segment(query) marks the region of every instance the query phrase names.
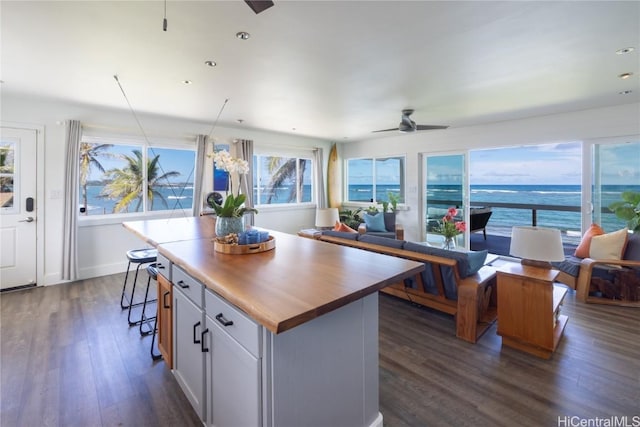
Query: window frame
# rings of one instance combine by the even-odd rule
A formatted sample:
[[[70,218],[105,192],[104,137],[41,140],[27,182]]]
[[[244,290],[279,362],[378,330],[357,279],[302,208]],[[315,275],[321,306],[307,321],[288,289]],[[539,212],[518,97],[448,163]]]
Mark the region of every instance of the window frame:
[[[397,207],[404,207],[406,203],[407,189],[407,158],[406,154],[390,154],[381,156],[367,156],[346,158],[344,161],[344,171],[343,204],[359,207],[380,206],[383,200],[376,200],[375,197],[377,192],[376,173],[376,165],[378,160],[397,159],[402,159],[401,171],[399,172],[400,180],[400,202]],[[371,172],[372,180],[372,189],[373,201],[355,201],[349,200],[349,188],[350,184],[349,177],[349,162],[353,160],[371,160],[372,166]]]
[[[273,148],[264,148],[254,150],[252,167],[254,163],[259,165],[260,158],[271,157],[277,157],[290,159],[295,157],[296,161],[296,170],[298,170],[301,159],[310,162],[312,168],[310,172],[311,196],[311,201],[305,202],[301,200],[302,195],[297,189],[296,194],[296,202],[263,204],[259,203],[260,199],[260,193],[259,188],[254,188],[252,182],[251,191],[256,191],[255,195],[254,206],[259,209],[264,210],[275,210],[289,207],[298,207],[313,206],[317,205],[316,196],[315,168],[317,167],[312,151],[303,149],[297,150],[293,150]],[[254,179],[259,183],[260,177],[260,168],[258,167],[253,170]]]
[[[107,144],[139,147],[142,152],[144,165],[147,162],[149,150],[154,148],[171,149],[190,151],[194,152],[194,171],[193,175],[195,178],[196,170],[197,151],[195,140],[191,140],[174,138],[156,138],[152,141],[139,137],[128,135],[115,135],[83,134],[79,143]],[[154,210],[147,210],[147,190],[143,191],[142,210],[139,212],[117,213],[90,215],[78,215],[78,227],[114,224],[119,224],[126,220],[133,220],[163,218],[178,213],[183,216],[191,216],[193,212],[192,208]],[[80,184],[78,178],[77,188],[80,192]],[[147,185],[147,178],[144,181],[145,190]],[[79,201],[81,196],[79,193],[78,197]],[[76,163],[79,168],[79,161]]]

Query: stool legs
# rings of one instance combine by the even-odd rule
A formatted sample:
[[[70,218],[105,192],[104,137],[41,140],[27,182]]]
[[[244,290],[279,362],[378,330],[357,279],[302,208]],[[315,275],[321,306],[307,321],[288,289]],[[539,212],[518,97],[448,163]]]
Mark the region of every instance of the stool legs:
[[[154,318],[154,324],[152,338],[150,350],[150,353],[152,360],[158,360],[162,358],[162,356],[163,355],[154,353],[155,342],[157,329],[157,312],[156,310],[156,315]]]
[[[155,333],[155,327],[154,325],[154,329],[143,330],[143,325],[150,326],[147,324],[157,318],[157,309],[156,311],[156,315],[152,317],[146,318],[146,310],[147,302],[154,303],[152,302],[157,302],[157,299],[153,299],[148,301],[148,297],[151,280],[151,276],[149,276],[147,283],[142,309],[141,317],[139,323],[139,331],[142,336],[148,335],[154,333]]]

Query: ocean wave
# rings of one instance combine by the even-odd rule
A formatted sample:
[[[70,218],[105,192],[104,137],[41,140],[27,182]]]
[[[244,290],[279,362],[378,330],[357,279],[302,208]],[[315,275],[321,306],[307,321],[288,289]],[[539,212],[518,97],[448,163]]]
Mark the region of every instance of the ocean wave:
[[[518,193],[521,191],[513,190],[506,190],[486,189],[473,189],[472,188],[471,193]]]
[[[187,196],[167,196],[168,199],[186,199],[190,197]]]

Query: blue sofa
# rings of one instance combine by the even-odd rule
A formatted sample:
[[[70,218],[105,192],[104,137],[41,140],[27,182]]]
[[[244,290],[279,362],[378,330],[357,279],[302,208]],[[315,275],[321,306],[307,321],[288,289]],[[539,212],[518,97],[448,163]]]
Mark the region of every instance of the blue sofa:
[[[319,240],[334,244],[339,244],[393,256],[424,262],[425,269],[415,276],[393,284],[380,291],[385,293],[447,313],[456,317],[456,337],[474,343],[490,326],[497,318],[495,284],[495,270],[491,267],[483,265],[487,251],[470,252],[449,251],[416,243],[365,234],[325,231],[319,236]]]

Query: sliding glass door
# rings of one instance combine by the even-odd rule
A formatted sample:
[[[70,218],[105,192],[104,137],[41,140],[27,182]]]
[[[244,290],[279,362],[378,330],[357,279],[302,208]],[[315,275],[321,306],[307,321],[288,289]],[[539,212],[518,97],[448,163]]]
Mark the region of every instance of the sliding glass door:
[[[468,224],[468,213],[466,207],[468,203],[468,180],[466,154],[458,153],[451,154],[425,155],[423,164],[425,180],[424,193],[424,214],[425,224],[424,229],[425,241],[431,246],[444,246],[445,240],[441,228],[443,219],[449,208],[456,208],[457,212],[453,222],[464,221]],[[468,232],[457,236],[455,242],[458,247],[468,248]]]
[[[593,208],[591,221],[601,225],[606,232],[618,230],[626,226],[626,221],[617,218],[608,208],[611,203],[621,200],[621,194],[626,191],[640,192],[640,137],[627,138],[622,142],[615,141],[611,142],[593,143],[591,151],[592,159],[592,183],[591,187]]]

